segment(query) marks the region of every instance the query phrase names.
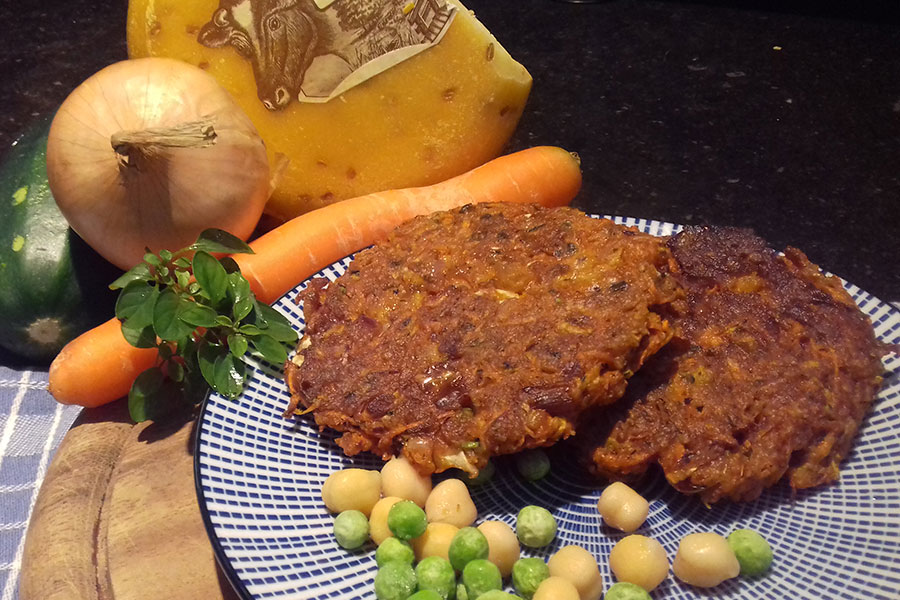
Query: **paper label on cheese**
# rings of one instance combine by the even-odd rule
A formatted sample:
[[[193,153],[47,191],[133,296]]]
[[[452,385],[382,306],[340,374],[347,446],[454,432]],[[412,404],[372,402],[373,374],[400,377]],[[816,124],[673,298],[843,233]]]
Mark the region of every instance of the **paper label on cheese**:
[[[438,43],[450,26],[457,9],[443,0],[219,0],[219,6],[197,36],[202,45],[213,48],[231,46],[252,65],[259,99],[268,110],[280,110],[295,100],[303,102],[325,102]]]

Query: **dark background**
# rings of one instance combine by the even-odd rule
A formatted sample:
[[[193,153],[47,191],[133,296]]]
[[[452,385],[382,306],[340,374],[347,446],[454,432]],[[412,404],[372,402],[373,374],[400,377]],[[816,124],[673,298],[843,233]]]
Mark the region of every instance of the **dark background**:
[[[560,145],[582,155],[585,185],[575,205],[594,212],[651,218],[687,224],[706,223],[752,227],[778,249],[790,244],[805,250],[812,260],[885,300],[900,299],[898,216],[900,212],[900,27],[889,9],[898,3],[741,2],[703,3],[622,1],[574,4],[545,0],[470,0],[467,4],[535,78],[533,93],[509,150],[540,144]],[[0,40],[0,155],[33,119],[51,114],[72,88],[96,70],[125,56],[125,0],[19,2],[0,0],[0,21],[6,25]]]

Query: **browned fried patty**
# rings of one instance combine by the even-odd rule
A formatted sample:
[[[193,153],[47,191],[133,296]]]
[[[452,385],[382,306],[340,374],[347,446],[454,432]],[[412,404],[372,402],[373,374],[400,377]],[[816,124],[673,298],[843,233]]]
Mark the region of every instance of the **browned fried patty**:
[[[587,438],[592,449],[592,469],[611,478],[626,478],[645,471],[651,464],[658,462],[670,483],[684,493],[698,493],[706,504],[725,498],[735,501],[751,500],[786,475],[793,489],[806,488],[837,480],[839,467],[880,384],[882,347],[875,339],[873,329],[835,277],[825,277],[799,250],[789,249],[781,257],[749,231],[726,228],[696,228],[677,235],[668,243],[681,270],[677,277],[687,291],[689,309],[674,340],[633,379],[627,396],[615,410],[599,416],[602,425]]]
[[[684,294],[668,274],[670,255],[662,240],[567,208],[550,209],[512,204],[471,205],[418,218],[398,228],[387,241],[357,255],[346,273],[331,284],[317,279],[302,294],[307,329],[293,364],[289,363],[286,374],[294,403],[312,411],[319,426],[344,432],[338,442],[348,455],[367,450],[386,457],[401,452],[424,473],[455,467],[474,473],[491,456],[549,444],[573,434],[576,418],[585,408],[612,403],[624,393],[627,378],[672,336],[664,313]]]

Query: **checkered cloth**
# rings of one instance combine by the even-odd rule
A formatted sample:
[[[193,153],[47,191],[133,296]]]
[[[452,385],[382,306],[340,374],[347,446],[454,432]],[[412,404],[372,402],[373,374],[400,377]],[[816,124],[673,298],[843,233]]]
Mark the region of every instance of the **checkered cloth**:
[[[79,407],[64,406],[54,401],[47,391],[47,373],[40,371],[17,371],[0,365],[0,600],[11,600],[18,597],[18,579],[27,524],[42,481],[53,454],[79,412]]]

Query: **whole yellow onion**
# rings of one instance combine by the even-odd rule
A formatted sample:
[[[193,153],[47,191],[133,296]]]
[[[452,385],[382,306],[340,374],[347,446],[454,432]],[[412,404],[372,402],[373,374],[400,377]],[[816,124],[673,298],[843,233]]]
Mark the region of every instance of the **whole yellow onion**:
[[[264,143],[249,119],[214,78],[193,65],[166,58],[146,58],[122,61],[104,68],[77,87],[62,104],[51,125],[47,151],[48,179],[53,196],[72,228],[101,255],[124,270],[140,262],[147,249],[154,251],[186,247],[206,228],[216,227],[246,240],[255,228],[271,191],[270,173]]]

